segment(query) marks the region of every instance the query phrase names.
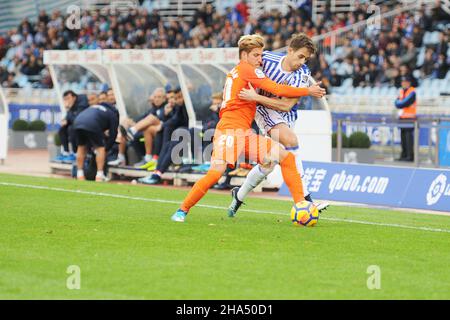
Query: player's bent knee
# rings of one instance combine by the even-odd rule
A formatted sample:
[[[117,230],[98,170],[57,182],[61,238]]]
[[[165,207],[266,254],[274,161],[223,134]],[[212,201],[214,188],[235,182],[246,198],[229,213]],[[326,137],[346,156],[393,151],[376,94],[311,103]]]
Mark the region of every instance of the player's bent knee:
[[[273,171],[277,163],[274,161],[270,161],[270,159],[264,159],[262,163],[260,165],[260,170],[266,175],[267,175]]]
[[[291,134],[284,136],[282,140],[284,141],[279,141],[287,148],[293,148],[298,146],[298,140],[295,134]]]
[[[218,171],[222,173],[223,173],[226,171],[227,165],[226,161],[218,159],[214,160],[212,160],[211,163],[210,170]]]

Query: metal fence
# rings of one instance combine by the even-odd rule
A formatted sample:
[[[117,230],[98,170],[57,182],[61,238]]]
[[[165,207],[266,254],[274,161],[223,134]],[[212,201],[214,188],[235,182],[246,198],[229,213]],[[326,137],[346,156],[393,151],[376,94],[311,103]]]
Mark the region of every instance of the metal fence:
[[[449,166],[450,164],[446,163],[441,163],[441,158],[450,156],[450,125],[450,118],[419,118],[408,123],[396,121],[381,121],[377,120],[373,121],[370,120],[366,121],[347,119],[338,119],[334,121],[337,123],[336,136],[336,160],[343,163],[343,127],[347,125],[354,126],[363,129],[369,127],[389,128],[391,130],[406,128],[414,128],[414,160],[411,165],[416,167],[423,166],[432,166],[436,167]],[[378,158],[379,162],[392,162],[395,154],[398,153],[399,146],[395,143],[395,139],[392,137],[387,145],[370,146],[382,153]],[[447,132],[447,140],[443,148],[440,139],[443,135],[443,131]],[[421,133],[425,133],[425,136],[420,136]],[[428,140],[424,144],[423,140]],[[357,131],[365,131],[363,130],[354,130]],[[424,132],[424,129],[429,132]],[[422,145],[420,142],[422,139]]]

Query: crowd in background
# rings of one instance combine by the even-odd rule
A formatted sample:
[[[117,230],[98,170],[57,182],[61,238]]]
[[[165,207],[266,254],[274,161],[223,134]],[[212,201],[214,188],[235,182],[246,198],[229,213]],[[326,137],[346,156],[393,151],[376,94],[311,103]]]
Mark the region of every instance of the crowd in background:
[[[68,29],[65,23],[67,17],[57,10],[49,14],[42,10],[36,22],[25,18],[16,29],[10,31],[5,35],[0,35],[0,83],[6,87],[19,87],[15,80],[17,75],[26,75],[35,88],[52,88],[51,78],[43,64],[43,51],[47,49],[72,49],[195,48],[236,47],[239,37],[244,34],[259,33],[265,36],[268,50],[275,50],[284,47],[289,37],[294,33],[303,32],[310,36],[321,35],[368,18],[373,14],[368,10],[368,3],[358,4],[353,12],[337,14],[333,14],[328,6],[322,17],[315,21],[311,20],[311,1],[303,1],[300,7],[290,9],[286,16],[275,10],[263,14],[256,19],[250,16],[248,6],[245,1],[241,1],[234,7],[227,8],[225,14],[219,14],[211,4],[207,4],[197,10],[191,23],[180,17],[177,21],[163,22],[157,10],[148,11],[143,7],[133,9],[127,14],[118,12],[114,15],[107,11],[85,11],[81,13],[81,29]],[[353,86],[389,84],[398,86],[403,67],[409,73],[417,69],[422,79],[427,77],[444,78],[449,68],[448,45],[450,16],[439,7],[429,10],[423,10],[416,12],[404,12],[395,17],[393,23],[382,21],[380,29],[375,29],[362,35],[358,33],[346,33],[344,38],[339,39],[339,46],[334,57],[329,57],[321,54],[310,61],[309,66],[314,77],[323,80],[324,86],[339,86],[345,78],[353,78]],[[440,30],[439,43],[427,47],[423,63],[417,65],[419,49],[422,45],[425,31]],[[398,8],[400,5],[388,6],[381,6],[381,13]],[[330,39],[325,39],[323,47],[330,47]]]

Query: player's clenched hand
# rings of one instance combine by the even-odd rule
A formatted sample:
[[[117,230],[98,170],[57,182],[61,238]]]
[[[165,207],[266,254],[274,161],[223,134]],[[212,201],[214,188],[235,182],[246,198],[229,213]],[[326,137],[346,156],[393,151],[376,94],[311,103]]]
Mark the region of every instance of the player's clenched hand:
[[[240,99],[241,99],[249,101],[255,101],[257,98],[258,94],[252,86],[250,82],[249,84],[249,89],[243,88],[238,95]]]
[[[321,98],[326,94],[326,90],[325,89],[320,87],[321,82],[320,82],[308,88],[309,94],[307,95],[312,96],[317,98]]]

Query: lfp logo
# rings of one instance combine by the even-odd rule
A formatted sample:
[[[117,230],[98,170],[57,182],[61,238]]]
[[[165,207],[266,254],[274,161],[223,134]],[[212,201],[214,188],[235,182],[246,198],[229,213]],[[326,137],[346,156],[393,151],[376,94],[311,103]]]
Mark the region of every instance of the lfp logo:
[[[444,174],[440,174],[431,184],[426,196],[427,205],[431,206],[432,205],[436,204],[438,202],[442,195],[449,196],[450,196],[450,184],[447,185],[447,178]]]

